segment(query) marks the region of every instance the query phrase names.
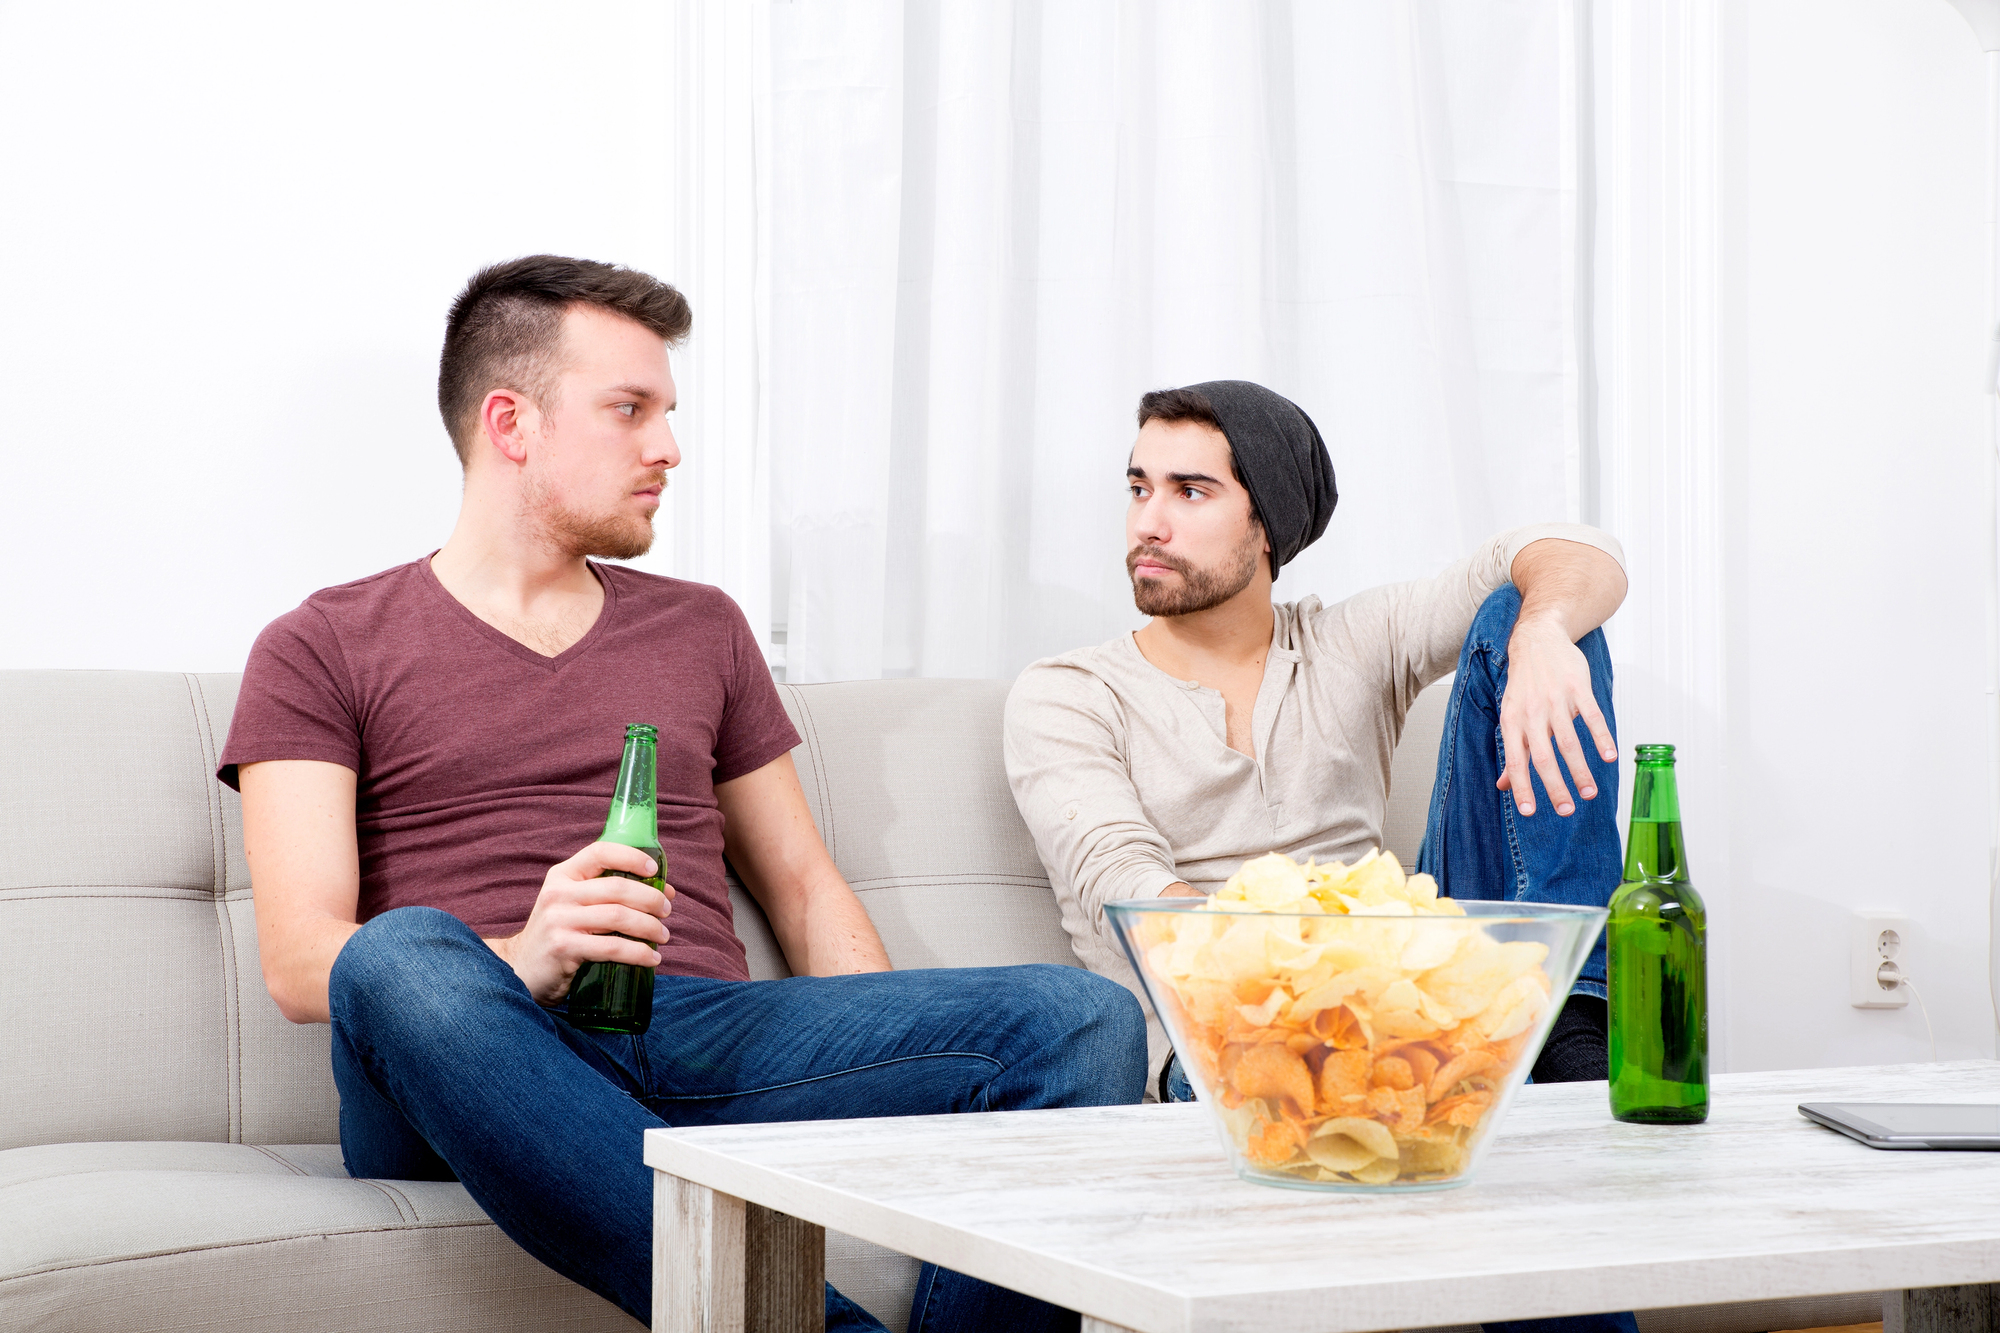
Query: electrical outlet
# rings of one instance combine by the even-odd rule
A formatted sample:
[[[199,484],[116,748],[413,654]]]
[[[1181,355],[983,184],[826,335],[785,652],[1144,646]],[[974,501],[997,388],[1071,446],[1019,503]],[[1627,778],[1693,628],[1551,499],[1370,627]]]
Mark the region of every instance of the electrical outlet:
[[[1899,982],[1884,988],[1879,976],[1883,964],[1892,961],[1907,974],[1912,971],[1909,957],[1910,921],[1904,914],[1887,910],[1857,909],[1854,915],[1850,946],[1850,997],[1852,1006],[1859,1008],[1906,1008],[1909,998],[1908,988]]]

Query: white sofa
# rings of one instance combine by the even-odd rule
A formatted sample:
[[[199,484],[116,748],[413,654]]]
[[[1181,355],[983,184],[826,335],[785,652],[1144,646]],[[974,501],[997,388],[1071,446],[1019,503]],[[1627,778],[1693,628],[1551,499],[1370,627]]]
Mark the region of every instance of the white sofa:
[[[41,1333],[487,1331],[634,1330],[634,1320],[520,1252],[455,1184],[351,1180],[342,1171],[326,1027],[286,1023],[263,988],[236,796],[212,778],[236,694],[235,675],[50,671],[0,673],[0,1329]],[[794,755],[822,834],[901,968],[1073,961],[1045,877],[1004,781],[999,732],[1005,683],[903,680],[780,688],[804,741]],[[1742,1333],[1879,1319],[1879,1300],[1860,1298],[1645,1314],[1643,1329]],[[1410,863],[1421,834],[1442,712],[1440,687],[1418,705],[1398,753],[1386,842]],[[828,1277],[900,1333],[916,1266],[901,1256],[830,1235]],[[784,962],[757,907],[737,891],[737,923],[756,976],[784,976]]]

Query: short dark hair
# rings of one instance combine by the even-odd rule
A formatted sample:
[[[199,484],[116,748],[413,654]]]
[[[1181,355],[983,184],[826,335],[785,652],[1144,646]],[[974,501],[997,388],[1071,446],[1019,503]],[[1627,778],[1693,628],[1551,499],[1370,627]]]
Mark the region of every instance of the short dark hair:
[[[1138,427],[1143,428],[1149,421],[1158,420],[1169,423],[1191,421],[1205,425],[1222,434],[1227,443],[1227,434],[1210,400],[1199,391],[1183,388],[1170,388],[1146,392],[1142,397],[1136,414]],[[1245,484],[1232,447],[1230,457],[1232,476],[1239,485]],[[1253,501],[1253,519],[1261,521]]]
[[[599,262],[542,254],[491,265],[475,274],[452,304],[439,365],[438,406],[462,465],[469,461],[476,413],[490,391],[505,387],[524,393],[546,410],[553,404],[563,315],[573,305],[591,305],[632,320],[674,345],[686,337],[693,321],[689,304],[679,290],[641,271]]]

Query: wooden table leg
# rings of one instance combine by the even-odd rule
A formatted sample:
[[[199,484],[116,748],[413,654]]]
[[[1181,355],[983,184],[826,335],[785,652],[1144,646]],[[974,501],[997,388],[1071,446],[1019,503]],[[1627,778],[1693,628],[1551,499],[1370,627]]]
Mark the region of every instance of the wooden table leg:
[[[1913,1289],[1902,1292],[1901,1333],[2000,1333],[2000,1284],[1979,1284],[1965,1286]],[[1895,1322],[1885,1310],[1885,1326]]]
[[[1132,1333],[1124,1326],[1118,1325],[1087,1315],[1082,1316],[1080,1333]]]
[[[825,1333],[824,1228],[661,1172],[656,1172],[653,1254],[653,1328],[656,1333]]]

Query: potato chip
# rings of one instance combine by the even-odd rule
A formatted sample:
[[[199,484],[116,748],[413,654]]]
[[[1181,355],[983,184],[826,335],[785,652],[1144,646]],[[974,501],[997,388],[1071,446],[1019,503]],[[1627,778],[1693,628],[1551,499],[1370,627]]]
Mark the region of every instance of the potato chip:
[[[1386,1185],[1396,1180],[1402,1172],[1398,1159],[1382,1158],[1351,1173],[1354,1179],[1360,1183],[1371,1185]]]
[[[1414,1176],[1453,1176],[1462,1170],[1467,1153],[1465,1147],[1456,1137],[1436,1138],[1418,1136],[1407,1139],[1402,1145],[1401,1163],[1404,1171]]]
[[[1411,1068],[1416,1082],[1428,1087],[1440,1066],[1437,1054],[1427,1043],[1413,1043],[1399,1049],[1397,1053]]]
[[[1308,1158],[1328,1172],[1343,1173],[1351,1172],[1377,1160],[1377,1154],[1346,1135],[1315,1136],[1307,1142],[1304,1150]]]
[[[1337,1106],[1345,1097],[1364,1097],[1369,1087],[1371,1056],[1366,1049],[1332,1050],[1325,1058],[1318,1075],[1319,1106],[1324,1111],[1337,1113]]]
[[[1294,1117],[1304,1118],[1315,1104],[1313,1081],[1303,1058],[1283,1045],[1266,1043],[1247,1048],[1230,1048],[1238,1053],[1233,1058],[1226,1052],[1222,1064],[1222,1078],[1244,1097],[1290,1101]]]
[[[1373,1158],[1396,1158],[1398,1151],[1395,1140],[1385,1126],[1371,1119],[1348,1116],[1330,1118],[1318,1128],[1314,1137],[1344,1136],[1363,1146]]]
[[[1427,1085],[1427,1098],[1434,1102],[1444,1097],[1461,1081],[1491,1068],[1498,1062],[1491,1049],[1476,1049],[1457,1056],[1435,1073]]]

